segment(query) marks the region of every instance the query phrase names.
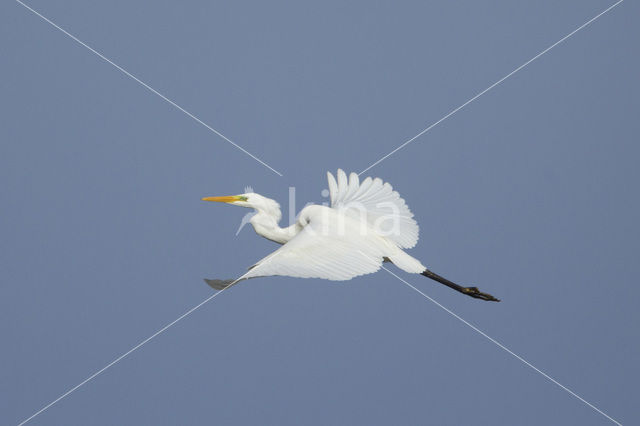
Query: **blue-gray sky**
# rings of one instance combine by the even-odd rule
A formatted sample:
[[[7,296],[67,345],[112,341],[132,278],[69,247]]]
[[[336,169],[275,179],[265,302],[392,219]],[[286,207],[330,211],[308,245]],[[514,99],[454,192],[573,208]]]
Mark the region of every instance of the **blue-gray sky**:
[[[605,1],[379,2],[49,2],[33,0],[31,6],[283,173],[277,176],[15,2],[0,4],[0,112],[2,117],[0,155],[2,294],[0,298],[0,423],[16,424],[211,294],[202,277],[232,278],[276,247],[247,228],[233,237],[245,209],[200,202],[202,196],[241,193],[246,185],[279,201],[286,213],[288,186],[296,186],[298,208],[308,201],[322,202],[327,169],[361,170],[613,3]],[[436,272],[462,283],[473,283],[504,300],[491,304],[467,298],[421,276],[399,275],[480,328],[622,423],[640,423],[636,400],[640,358],[637,269],[639,251],[638,146],[640,6],[628,0],[367,173],[388,180],[404,196],[421,226],[421,240],[411,253]],[[31,424],[277,424],[281,425],[490,424],[611,424],[602,416],[383,271],[343,283],[275,277],[249,281],[225,293],[33,420]]]

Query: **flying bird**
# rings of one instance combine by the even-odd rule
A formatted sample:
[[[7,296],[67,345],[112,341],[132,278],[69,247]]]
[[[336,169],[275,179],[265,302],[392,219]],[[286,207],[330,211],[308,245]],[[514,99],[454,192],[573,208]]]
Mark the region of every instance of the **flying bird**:
[[[242,280],[265,276],[287,276],[305,278],[318,278],[341,281],[378,271],[384,262],[389,262],[406,272],[420,274],[473,298],[489,301],[500,301],[491,295],[480,291],[477,287],[463,287],[427,269],[421,262],[404,251],[415,246],[418,240],[419,227],[405,202],[390,184],[379,178],[368,177],[361,182],[356,172],[348,176],[339,168],[336,179],[330,172],[327,173],[329,189],[330,205],[308,205],[302,209],[295,223],[285,228],[280,227],[281,212],[279,204],[275,201],[253,192],[229,196],[206,197],[201,200],[220,202],[256,210],[249,220],[257,234],[282,246],[249,268],[248,272],[234,280],[206,279],[207,284],[218,290],[229,287]]]

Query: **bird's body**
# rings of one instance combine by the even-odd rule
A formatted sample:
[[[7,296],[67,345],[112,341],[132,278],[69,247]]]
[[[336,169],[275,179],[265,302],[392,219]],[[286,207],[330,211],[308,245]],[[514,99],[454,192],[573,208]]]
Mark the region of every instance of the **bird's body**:
[[[331,205],[309,205],[303,208],[294,224],[284,228],[280,228],[281,211],[277,202],[255,193],[247,193],[235,196],[202,198],[207,201],[219,201],[255,209],[257,213],[249,219],[257,234],[282,245],[281,247],[252,266],[249,271],[237,280],[206,280],[213,288],[222,289],[241,280],[263,276],[279,275],[306,278],[320,278],[332,280],[348,280],[354,277],[375,272],[381,268],[384,261],[391,262],[406,272],[422,274],[470,296],[486,300],[498,300],[491,296],[480,292],[474,287],[461,287],[431,272],[420,261],[403,251],[417,244],[419,228],[405,202],[391,186],[378,178],[367,178],[360,183],[358,175],[352,172],[348,178],[342,170],[338,170],[337,180],[328,172]]]

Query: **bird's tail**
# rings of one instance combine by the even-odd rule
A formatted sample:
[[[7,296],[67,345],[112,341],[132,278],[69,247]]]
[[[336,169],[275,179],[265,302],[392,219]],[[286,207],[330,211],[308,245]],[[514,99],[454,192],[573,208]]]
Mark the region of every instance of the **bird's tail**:
[[[407,272],[412,273],[420,273],[427,268],[417,259],[403,251],[400,250],[396,253],[388,257],[391,262],[399,268]]]

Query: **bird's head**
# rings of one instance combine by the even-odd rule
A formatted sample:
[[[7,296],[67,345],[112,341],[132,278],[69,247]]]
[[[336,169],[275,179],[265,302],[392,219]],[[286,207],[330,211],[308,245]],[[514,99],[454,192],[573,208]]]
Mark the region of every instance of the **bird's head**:
[[[203,201],[210,201],[221,202],[242,207],[252,208],[258,211],[264,212],[274,216],[277,216],[279,221],[280,211],[279,204],[273,200],[256,193],[251,192],[247,192],[239,195],[207,197],[202,198]]]

